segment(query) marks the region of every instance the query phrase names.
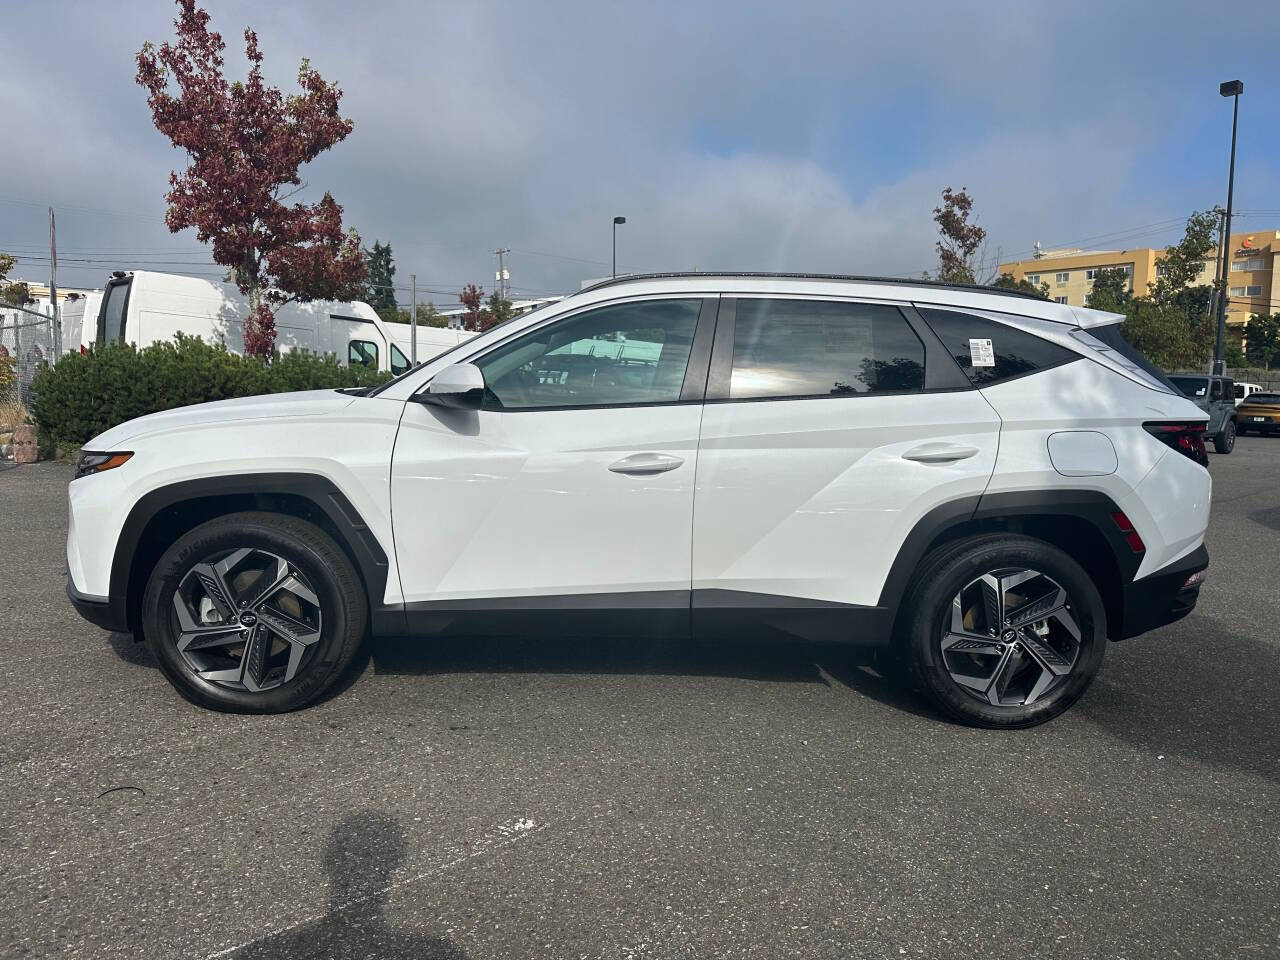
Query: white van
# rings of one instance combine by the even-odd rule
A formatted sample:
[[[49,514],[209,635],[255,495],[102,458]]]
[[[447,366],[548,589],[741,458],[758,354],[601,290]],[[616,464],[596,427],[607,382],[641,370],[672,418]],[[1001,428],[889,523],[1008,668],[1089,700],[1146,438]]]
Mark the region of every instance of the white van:
[[[1237,382],[1234,383],[1235,406],[1240,406],[1243,401],[1252,394],[1265,390],[1261,385],[1249,382]]]
[[[81,329],[81,344],[122,340],[142,346],[173,338],[177,333],[198,336],[210,343],[224,343],[232,353],[243,353],[244,320],[249,311],[248,300],[235,285],[186,276],[146,271],[114,274],[105,286],[94,323],[86,309]],[[384,323],[371,306],[363,302],[314,301],[286,304],[276,312],[277,348],[282,352],[301,348],[320,354],[333,353],[342,364],[358,363],[397,374],[409,369],[408,351],[393,343]]]
[[[416,355],[418,363],[422,363],[474,336],[475,332],[454,328],[428,327],[420,324],[417,328],[417,342]],[[392,339],[392,350],[410,358],[414,356],[411,340],[412,330],[408,323],[385,323],[385,327]]]

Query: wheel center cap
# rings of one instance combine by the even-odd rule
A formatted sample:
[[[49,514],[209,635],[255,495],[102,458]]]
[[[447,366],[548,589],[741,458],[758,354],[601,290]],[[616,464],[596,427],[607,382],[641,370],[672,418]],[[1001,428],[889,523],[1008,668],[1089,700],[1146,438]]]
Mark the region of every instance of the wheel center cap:
[[[1002,641],[1006,643],[1013,643],[1017,638],[1017,631],[1010,629],[1005,631],[1002,636]]]
[[[258,618],[257,614],[251,611],[246,611],[240,614],[239,619],[240,624],[246,628],[252,628],[258,622]]]

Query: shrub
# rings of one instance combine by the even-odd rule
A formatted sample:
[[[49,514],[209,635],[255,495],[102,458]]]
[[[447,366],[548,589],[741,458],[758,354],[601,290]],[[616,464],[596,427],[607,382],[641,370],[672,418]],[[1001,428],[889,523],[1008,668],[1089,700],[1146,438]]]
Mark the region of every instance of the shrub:
[[[57,442],[81,444],[112,426],[149,413],[202,402],[298,390],[372,386],[390,379],[389,374],[358,366],[340,366],[333,356],[298,351],[276,356],[271,363],[229,352],[224,345],[208,345],[198,338],[179,334],[174,341],[159,342],[140,349],[130,344],[116,343],[91,346],[85,354],[69,353],[55,365],[42,367],[33,381],[32,414],[41,431]]]

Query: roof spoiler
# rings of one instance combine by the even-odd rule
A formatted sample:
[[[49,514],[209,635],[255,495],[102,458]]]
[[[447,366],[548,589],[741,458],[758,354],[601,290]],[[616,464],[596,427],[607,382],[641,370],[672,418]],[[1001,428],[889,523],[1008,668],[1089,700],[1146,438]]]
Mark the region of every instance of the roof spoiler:
[[[1124,314],[1113,313],[1081,307],[1071,307],[1079,327],[1085,329],[1108,326],[1120,323],[1127,319]]]

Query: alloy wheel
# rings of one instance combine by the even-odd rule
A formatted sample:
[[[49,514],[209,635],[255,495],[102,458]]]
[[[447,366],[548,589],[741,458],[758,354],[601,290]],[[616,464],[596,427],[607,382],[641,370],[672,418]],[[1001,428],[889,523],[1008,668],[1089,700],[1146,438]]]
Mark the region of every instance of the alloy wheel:
[[[303,573],[284,558],[257,548],[242,548],[222,552],[195,564],[182,578],[173,596],[177,651],[197,678],[231,688],[251,692],[268,690],[293,680],[321,635],[322,622],[319,598]]]
[[[940,647],[944,665],[952,680],[974,698],[996,706],[1031,705],[1064,683],[1079,659],[1082,633],[1070,596],[1057,582],[1037,570],[1004,568],[984,574],[966,584],[953,598],[949,617],[941,632]]]

